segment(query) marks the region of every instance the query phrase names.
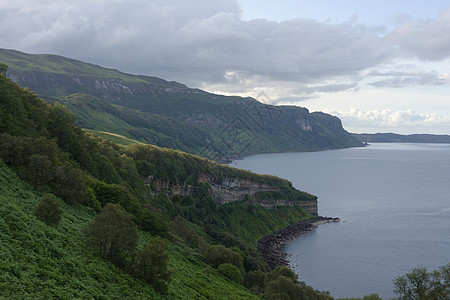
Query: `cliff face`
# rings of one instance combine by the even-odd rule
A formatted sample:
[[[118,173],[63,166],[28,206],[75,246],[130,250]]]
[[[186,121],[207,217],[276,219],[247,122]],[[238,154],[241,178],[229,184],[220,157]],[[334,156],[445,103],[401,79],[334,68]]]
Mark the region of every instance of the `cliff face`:
[[[262,199],[258,194],[262,192],[276,192],[280,190],[268,184],[256,182],[250,179],[233,177],[215,178],[205,177],[201,177],[198,182],[210,184],[210,193],[217,204],[225,204],[237,201],[246,201],[251,204],[259,204],[265,208],[269,209],[278,206],[299,206],[313,215],[318,215],[317,200],[313,201],[292,201],[282,196]],[[156,187],[156,192],[167,192],[169,196],[179,195],[182,196],[193,195],[197,187],[188,184],[170,183],[166,181],[155,180],[151,177],[146,180],[147,185],[153,183]]]
[[[0,49],[0,59],[9,65],[8,76],[23,87],[29,87],[42,96],[46,96],[56,101],[64,101],[69,108],[72,94],[78,94],[78,99],[84,95],[86,99],[98,98],[110,105],[127,109],[128,118],[116,120],[124,116],[114,115],[115,123],[105,129],[105,125],[82,119],[98,115],[97,111],[79,112],[80,124],[90,124],[90,129],[122,134],[116,129],[125,123],[131,127],[136,127],[138,118],[152,118],[149,114],[157,115],[166,118],[167,124],[173,121],[194,127],[209,136],[200,145],[196,142],[188,147],[190,138],[177,135],[177,131],[162,130],[155,125],[147,126],[129,131],[127,137],[141,140],[161,146],[178,149],[219,161],[225,162],[235,157],[255,153],[305,151],[312,151],[359,146],[363,146],[343,128],[339,119],[330,115],[321,113],[311,113],[305,108],[294,106],[277,106],[260,103],[256,99],[233,96],[223,96],[188,87],[181,83],[171,82],[155,77],[129,74],[54,55],[32,55],[14,51]],[[154,138],[155,133],[160,135],[159,139]]]

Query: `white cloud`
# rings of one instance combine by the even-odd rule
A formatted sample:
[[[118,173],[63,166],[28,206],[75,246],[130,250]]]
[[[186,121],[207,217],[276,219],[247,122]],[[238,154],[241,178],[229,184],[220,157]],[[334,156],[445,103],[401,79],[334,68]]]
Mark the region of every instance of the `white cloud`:
[[[422,125],[426,126],[434,124],[439,124],[450,125],[450,118],[437,115],[439,114],[428,114],[420,113],[410,110],[377,110],[365,111],[354,108],[346,111],[332,111],[331,113],[343,118],[356,122],[366,126],[382,126],[386,127],[393,126],[395,127],[400,126],[413,126]]]
[[[389,36],[391,43],[397,45],[403,50],[407,51],[411,55],[418,57],[420,59],[434,61],[445,59],[450,57],[450,8],[448,8],[441,12],[439,18],[435,19],[427,19],[409,20],[405,23],[393,31]]]

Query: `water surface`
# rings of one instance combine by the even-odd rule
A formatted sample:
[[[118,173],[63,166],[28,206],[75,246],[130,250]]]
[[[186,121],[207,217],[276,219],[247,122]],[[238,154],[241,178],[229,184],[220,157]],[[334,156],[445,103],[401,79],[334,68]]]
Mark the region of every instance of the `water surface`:
[[[231,166],[237,167],[259,173],[276,175],[290,180],[297,188],[319,196],[319,214],[325,216],[340,217],[343,222],[322,225],[316,230],[305,236],[289,243],[286,248],[293,269],[300,275],[300,279],[316,289],[330,291],[333,297],[357,297],[376,292],[386,300],[393,296],[392,278],[413,268],[420,265],[433,269],[450,262],[450,144],[379,144],[367,147],[307,153],[266,154],[247,157],[233,162]]]

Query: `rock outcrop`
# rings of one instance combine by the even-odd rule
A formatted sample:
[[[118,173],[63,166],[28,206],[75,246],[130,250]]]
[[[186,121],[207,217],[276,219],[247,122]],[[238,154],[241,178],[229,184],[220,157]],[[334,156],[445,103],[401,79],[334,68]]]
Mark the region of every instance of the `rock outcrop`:
[[[314,229],[320,224],[336,222],[340,222],[340,218],[319,217],[303,220],[280,230],[279,230],[272,234],[264,237],[257,242],[257,247],[263,258],[272,269],[278,266],[287,266],[288,264],[284,250],[286,243],[305,234]]]
[[[285,199],[282,197],[279,198],[261,199],[258,194],[262,192],[275,192],[280,190],[266,183],[261,183],[245,178],[230,177],[216,178],[204,177],[199,178],[198,182],[209,184],[211,195],[217,204],[224,204],[237,201],[246,201],[251,204],[259,204],[268,209],[278,206],[300,206],[312,215],[318,215],[317,201],[294,201]],[[170,196],[178,195],[183,196],[192,195],[197,187],[183,183],[171,183],[166,181],[154,180],[152,176],[145,180],[147,184],[153,183],[156,187],[155,193],[165,192]]]

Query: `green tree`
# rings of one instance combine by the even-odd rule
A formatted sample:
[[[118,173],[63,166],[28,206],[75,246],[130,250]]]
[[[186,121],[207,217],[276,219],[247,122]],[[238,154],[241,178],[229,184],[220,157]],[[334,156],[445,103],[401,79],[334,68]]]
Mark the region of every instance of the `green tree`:
[[[251,271],[245,274],[244,279],[244,286],[248,288],[252,291],[258,294],[264,291],[265,287],[265,273],[259,270],[254,270],[256,271]]]
[[[158,212],[145,208],[140,215],[140,222],[142,229],[154,235],[163,236],[167,235],[168,225],[167,220]]]
[[[274,270],[266,275],[266,280],[265,278],[266,284],[266,286],[268,282],[276,280],[278,277],[283,276],[291,279],[294,283],[298,283],[298,277],[292,270],[285,266],[277,266]]]
[[[307,300],[306,294],[300,285],[296,284],[292,278],[281,275],[275,279],[270,281],[266,284],[266,291],[264,295],[264,299],[277,300]]]
[[[66,203],[73,204],[78,203],[87,205],[86,204],[90,203],[88,192],[88,186],[82,171],[74,166],[69,162],[65,162],[65,163],[56,169],[55,173],[54,188],[55,194],[63,199]]]
[[[95,218],[91,224],[85,229],[86,243],[98,251],[101,256],[109,260],[115,264],[121,267],[127,266],[129,260],[134,253],[138,238],[138,232],[131,215],[126,212],[119,204],[107,204]]]
[[[167,252],[167,245],[165,241],[159,238],[155,238],[150,243],[137,253],[134,264],[133,272],[135,276],[153,286],[159,293],[167,294],[169,285],[171,279],[171,275],[168,269],[169,256]]]
[[[235,266],[229,263],[224,263],[219,265],[217,269],[219,273],[223,276],[228,278],[233,281],[242,284],[243,282],[243,276],[240,270]]]
[[[243,257],[241,252],[235,251],[222,245],[215,245],[208,248],[204,256],[205,261],[212,266],[216,268],[220,265],[224,263],[229,263],[235,266],[243,272]]]
[[[46,189],[47,185],[53,178],[54,171],[52,167],[52,163],[47,155],[43,155],[35,154],[30,156],[29,161],[28,169],[29,171],[27,176],[30,183],[37,189],[42,191]]]
[[[35,216],[40,220],[48,225],[56,225],[60,222],[62,213],[63,212],[56,198],[53,194],[45,194],[36,208],[35,212]]]
[[[8,70],[8,66],[4,63],[0,63],[0,74],[6,74],[7,70]]]
[[[394,292],[400,299],[407,300],[414,300],[418,299],[423,300],[434,299],[438,300],[443,299],[449,299],[450,295],[450,263],[442,267],[429,273],[425,267],[420,267],[414,268],[405,274],[397,277],[393,280],[394,286]]]

